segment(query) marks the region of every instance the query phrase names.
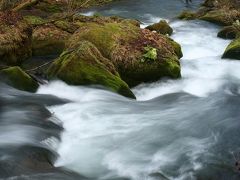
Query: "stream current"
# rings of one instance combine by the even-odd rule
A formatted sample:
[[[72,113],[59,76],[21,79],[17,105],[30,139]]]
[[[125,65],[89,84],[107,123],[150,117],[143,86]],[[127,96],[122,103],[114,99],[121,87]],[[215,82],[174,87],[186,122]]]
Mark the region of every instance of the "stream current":
[[[222,60],[221,56],[230,41],[220,39],[216,37],[219,27],[203,21],[180,21],[173,18],[184,9],[196,9],[201,1],[197,1],[186,7],[182,1],[174,0],[123,0],[100,8],[95,8],[83,13],[89,15],[99,12],[104,15],[116,15],[140,20],[143,26],[157,22],[161,19],[167,19],[174,30],[172,38],[181,44],[184,56],[181,60],[182,78],[177,80],[163,79],[154,83],[142,84],[132,89],[138,100],[132,100],[102,89],[97,89],[93,87],[83,87],[69,86],[59,80],[40,87],[36,95],[27,95],[31,100],[34,96],[49,98],[53,98],[51,94],[65,100],[64,103],[43,103],[54,116],[58,118],[64,128],[60,141],[50,140],[47,144],[59,154],[55,162],[55,167],[64,167],[91,179],[106,180],[154,180],[169,179],[174,180],[205,179],[229,180],[240,179],[240,173],[233,167],[240,149],[240,70],[240,62],[233,60]],[[36,144],[37,141],[30,139],[34,134],[41,131],[34,129],[35,125],[21,128],[10,135],[4,131],[0,131],[0,147],[6,146],[6,139],[14,144]],[[6,118],[25,115],[20,109],[10,116],[3,116]],[[25,99],[21,93],[10,90],[15,98],[19,96]],[[18,128],[10,123],[9,128]],[[32,113],[33,109],[28,109],[28,115]],[[25,106],[22,111],[27,112],[24,108],[30,108]],[[43,136],[41,142],[45,141]],[[2,109],[6,114],[7,110]]]

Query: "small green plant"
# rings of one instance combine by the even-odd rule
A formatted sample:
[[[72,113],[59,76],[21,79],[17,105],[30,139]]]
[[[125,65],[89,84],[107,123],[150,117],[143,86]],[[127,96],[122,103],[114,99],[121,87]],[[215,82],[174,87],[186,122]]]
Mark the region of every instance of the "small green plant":
[[[151,62],[156,60],[157,58],[157,49],[150,46],[146,46],[148,47],[144,47],[144,53],[146,54],[143,54],[141,61],[142,62]]]

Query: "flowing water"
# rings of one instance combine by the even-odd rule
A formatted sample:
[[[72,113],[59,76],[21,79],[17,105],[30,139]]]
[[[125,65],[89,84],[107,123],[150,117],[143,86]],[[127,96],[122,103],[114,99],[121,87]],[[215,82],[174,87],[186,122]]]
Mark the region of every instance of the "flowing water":
[[[45,132],[51,137],[48,144],[60,154],[55,163],[55,167],[64,167],[91,179],[106,180],[148,180],[175,179],[179,180],[200,179],[221,179],[225,180],[240,179],[240,175],[234,166],[240,147],[239,137],[240,133],[240,62],[220,59],[222,54],[229,41],[220,39],[216,37],[219,27],[200,21],[180,21],[173,18],[182,10],[188,8],[196,8],[200,1],[195,1],[191,7],[185,7],[181,1],[173,0],[169,1],[161,0],[127,0],[123,0],[98,9],[93,9],[87,13],[99,12],[106,15],[119,15],[139,19],[143,22],[143,26],[156,22],[160,19],[168,19],[174,30],[173,38],[182,45],[184,56],[181,60],[182,72],[182,78],[178,80],[165,79],[151,84],[142,84],[133,89],[138,101],[129,99],[105,90],[92,87],[81,87],[71,86],[59,81],[52,82],[39,88],[38,95],[27,95],[30,100],[39,103],[35,96],[45,98],[45,101],[41,100],[41,104],[47,105],[49,111],[62,122],[63,130],[60,143],[54,143],[58,137]],[[42,148],[42,140],[31,142],[29,136],[37,133],[42,131],[24,127],[10,135],[5,134],[1,131],[0,136],[14,143],[32,144],[41,142]],[[10,117],[21,116],[20,110],[16,110]],[[48,95],[53,95],[65,100],[60,105],[58,101],[63,101],[55,97]],[[4,140],[0,140],[0,147],[6,144]],[[49,104],[51,97],[57,102]],[[20,96],[18,91],[14,97]]]

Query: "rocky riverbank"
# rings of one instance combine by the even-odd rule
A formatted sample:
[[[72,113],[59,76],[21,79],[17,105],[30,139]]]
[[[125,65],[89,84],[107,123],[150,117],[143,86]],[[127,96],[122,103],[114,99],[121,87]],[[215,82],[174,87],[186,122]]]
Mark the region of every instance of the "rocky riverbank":
[[[191,20],[198,19],[211,22],[221,26],[223,26],[223,27],[219,32],[217,35],[218,37],[226,39],[233,39],[233,40],[228,46],[222,56],[222,58],[233,59],[240,59],[240,41],[239,37],[240,33],[240,2],[237,0],[206,0],[202,5],[202,7],[196,12],[183,11],[178,17],[180,19],[187,20]]]

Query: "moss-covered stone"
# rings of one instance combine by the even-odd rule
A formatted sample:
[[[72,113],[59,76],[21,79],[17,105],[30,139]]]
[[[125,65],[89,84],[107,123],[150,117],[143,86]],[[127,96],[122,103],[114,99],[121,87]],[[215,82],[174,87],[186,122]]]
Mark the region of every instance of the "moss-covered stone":
[[[179,57],[177,58],[182,58],[183,56],[181,45],[175,41],[173,39],[169,38],[169,42],[170,42],[174,49],[175,54]]]
[[[31,28],[22,18],[19,14],[11,12],[2,12],[0,15],[1,22],[0,23],[0,63],[6,64],[9,65],[20,65],[22,62],[30,57],[32,53],[31,48],[31,35],[32,33]]]
[[[148,29],[152,31],[155,31],[161,34],[166,35],[166,34],[171,35],[173,33],[173,29],[171,28],[167,22],[168,21],[162,20],[159,22],[146,27],[146,29]]]
[[[185,20],[193,20],[197,18],[197,14],[194,12],[193,12],[186,10],[187,11],[183,11],[178,17],[178,19]]]
[[[66,20],[58,20],[54,22],[54,25],[58,28],[62,30],[70,33],[74,33],[78,28],[79,26],[76,24],[72,22],[70,22]]]
[[[222,57],[223,58],[235,59],[240,60],[240,38],[233,40],[228,46],[225,51]]]
[[[33,55],[37,56],[50,55],[54,55],[61,54],[65,47],[65,43],[67,39],[71,36],[70,35],[69,33],[58,28],[51,24],[49,24],[45,25],[36,27],[33,31],[33,38],[32,42],[33,48]]]
[[[34,80],[19,67],[17,66],[13,67],[12,67],[5,69],[1,70],[0,72],[0,76],[1,82],[4,82],[11,86],[12,86],[17,89],[25,91],[34,92],[36,91],[38,87],[38,83]]]
[[[24,18],[28,24],[35,26],[45,24],[43,23],[47,23],[45,22],[47,21],[42,18],[38,16],[24,16]]]
[[[98,50],[92,43],[85,41],[80,41],[74,50],[69,49],[62,53],[62,54],[51,66],[48,71],[48,74],[50,79],[54,78],[58,78],[64,81],[69,84],[76,85],[102,85],[107,88],[113,91],[123,95],[131,98],[135,98],[134,94],[131,91],[126,83],[122,81],[115,69],[113,65],[105,58],[102,55]]]
[[[133,86],[143,82],[155,81],[165,76],[175,78],[181,76],[180,71],[180,67],[178,59],[180,53],[176,51],[177,48],[175,47],[173,42],[167,37],[163,35],[149,31],[151,30],[142,29],[135,25],[131,23],[124,21],[119,20],[115,22],[109,20],[101,23],[97,22],[84,23],[74,35],[70,38],[68,42],[67,47],[74,50],[79,42],[85,40],[93,43],[102,54],[105,57],[110,61],[111,61],[122,78],[122,79],[126,81],[128,85]],[[156,49],[157,55],[156,60],[152,61],[147,61],[143,64],[141,60],[146,53],[145,48],[148,46]],[[174,63],[176,68],[177,66],[179,71],[175,71],[175,68],[170,68]],[[174,69],[175,73],[169,71]],[[175,72],[179,72],[178,73],[177,76]],[[164,62],[168,61],[172,63]]]
[[[238,25],[234,25],[230,26],[226,26],[224,27],[219,31],[217,36],[224,39],[236,39],[234,38],[239,37],[240,33],[240,26]]]
[[[232,25],[236,20],[240,19],[240,12],[236,10],[232,9],[233,10],[227,9],[229,10],[223,9],[216,9],[218,10],[214,10],[210,11],[201,17],[199,18],[202,20],[208,21],[216,24],[223,25]]]

